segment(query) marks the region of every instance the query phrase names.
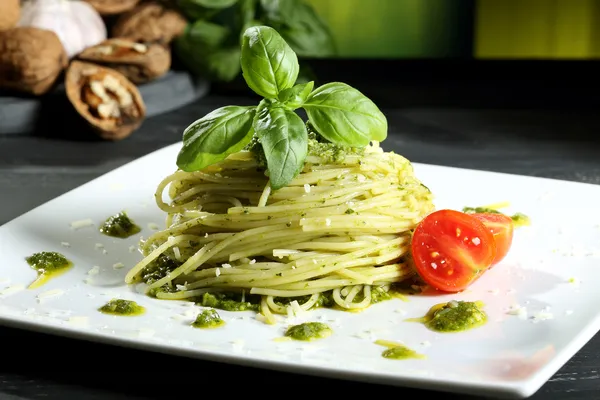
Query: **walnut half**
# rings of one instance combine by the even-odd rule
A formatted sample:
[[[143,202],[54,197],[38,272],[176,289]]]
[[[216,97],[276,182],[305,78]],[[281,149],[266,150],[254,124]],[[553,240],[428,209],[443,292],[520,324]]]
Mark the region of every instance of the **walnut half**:
[[[124,139],[140,126],[145,117],[146,111],[145,105],[141,96],[135,85],[119,72],[112,69],[89,63],[78,61],[73,61],[67,70],[65,86],[69,100],[76,110],[92,127],[103,139],[112,140],[119,140]]]
[[[165,74],[170,69],[171,63],[171,54],[168,48],[159,44],[144,44],[135,42],[128,39],[113,38],[86,49],[78,55],[78,59],[102,65],[119,71],[135,84],[141,84],[157,78]]]
[[[165,7],[157,2],[148,2],[139,5],[130,11],[119,16],[112,30],[112,37],[127,38],[133,41],[147,43],[160,43],[165,45],[169,43],[176,37],[183,33],[188,23],[184,16],[176,10]]]
[[[16,27],[0,33],[0,88],[18,91],[35,95],[45,94],[53,88],[56,81],[68,63],[68,57],[64,48],[57,35],[51,31],[33,27]]]
[[[139,0],[84,0],[92,6],[99,14],[104,15],[110,15],[119,14],[127,11],[135,7]]]

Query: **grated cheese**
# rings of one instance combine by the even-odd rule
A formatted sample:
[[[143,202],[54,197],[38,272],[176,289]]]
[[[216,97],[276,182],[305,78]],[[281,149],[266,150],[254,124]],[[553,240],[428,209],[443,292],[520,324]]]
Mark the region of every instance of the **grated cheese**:
[[[331,220],[330,218],[326,218],[325,220],[325,224],[326,226],[330,226],[331,224]]]
[[[221,272],[219,268],[218,268],[215,270],[215,274],[218,278],[221,274]]]
[[[251,265],[256,263],[256,261],[257,260],[254,259],[250,260],[249,264],[251,264]]]
[[[94,266],[88,271],[88,275],[98,275],[100,271],[100,267],[98,266]]]
[[[517,304],[512,304],[507,312],[507,314],[511,315],[515,315],[521,319],[526,319],[527,317],[527,309]]]
[[[88,218],[88,219],[79,220],[73,221],[70,223],[70,227],[75,230],[93,226],[94,224],[93,220]]]
[[[311,191],[311,186],[308,184],[304,184],[304,189],[305,193],[310,193]]]
[[[114,264],[113,265],[113,269],[117,270],[118,269],[124,268],[125,266],[122,262],[118,262]]]
[[[25,286],[21,284],[16,284],[11,286],[10,286],[0,291],[0,297],[6,297],[19,292],[25,289]]]
[[[231,268],[232,267],[231,264],[225,263],[221,265],[221,267],[227,269],[227,268]]]
[[[36,297],[38,301],[38,303],[41,303],[49,299],[57,297],[65,293],[64,292],[64,291],[60,289],[53,289],[55,290],[51,290],[38,294]]]
[[[89,317],[85,316],[73,316],[69,318],[67,322],[70,324],[79,326],[83,326],[87,325],[89,321]]]
[[[147,328],[140,328],[138,331],[138,336],[141,338],[150,338],[154,336],[155,332],[153,329]]]

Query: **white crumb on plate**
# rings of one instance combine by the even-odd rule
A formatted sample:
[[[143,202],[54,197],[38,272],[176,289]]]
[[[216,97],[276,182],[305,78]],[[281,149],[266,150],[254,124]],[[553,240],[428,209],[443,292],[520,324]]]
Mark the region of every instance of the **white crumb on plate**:
[[[71,246],[72,245],[68,242],[63,242],[65,241],[61,242],[61,246],[66,247],[67,247],[67,248]]]
[[[100,267],[98,266],[94,266],[86,273],[91,276],[96,275],[98,275],[100,272]]]
[[[86,326],[89,322],[89,317],[85,316],[73,316],[69,318],[67,322],[72,325],[79,326]]]
[[[512,304],[506,313],[510,315],[513,315],[518,317],[521,319],[526,319],[527,317],[527,311],[526,307],[522,307],[518,304]]]
[[[107,253],[109,252],[105,249],[102,250],[103,255],[109,254]]]
[[[430,341],[424,341],[419,344],[423,345],[421,346],[428,347],[432,345]]]
[[[117,270],[120,269],[124,268],[125,266],[126,265],[121,262],[116,262],[118,263],[113,264],[113,269]]]
[[[99,250],[104,248],[104,245],[101,243],[95,243],[95,249]]]
[[[65,293],[64,290],[60,289],[55,289],[47,291],[38,294],[36,297],[38,302],[41,303],[51,299],[54,298],[58,297]]]
[[[155,331],[153,329],[147,328],[140,328],[138,331],[138,337],[143,338],[150,338],[154,336],[155,335]]]
[[[156,231],[160,230],[160,228],[158,224],[154,223],[148,223],[148,229],[155,231]]]
[[[133,245],[129,247],[129,251],[130,253],[134,253],[137,249],[136,246]]]
[[[94,225],[94,223],[92,219],[88,218],[88,219],[77,220],[70,223],[70,227],[73,229],[80,229],[92,226]]]
[[[36,310],[33,308],[27,308],[24,312],[25,315],[30,315],[35,314]]]
[[[25,289],[25,286],[22,284],[17,284],[10,286],[2,290],[0,290],[0,297],[6,297],[17,293]]]
[[[533,322],[545,321],[546,320],[554,319],[554,315],[551,313],[547,311],[544,310],[537,313],[533,316]]]

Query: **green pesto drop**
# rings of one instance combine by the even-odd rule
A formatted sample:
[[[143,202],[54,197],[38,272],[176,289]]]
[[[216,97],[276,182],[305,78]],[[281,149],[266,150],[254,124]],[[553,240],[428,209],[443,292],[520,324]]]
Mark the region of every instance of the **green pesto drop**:
[[[122,238],[127,238],[140,232],[141,228],[137,225],[129,218],[125,212],[121,212],[108,218],[101,226],[99,230],[103,234],[111,237]]]
[[[112,299],[98,310],[105,314],[115,315],[122,316],[135,316],[143,314],[145,312],[145,308],[139,305],[134,301],[119,299]]]
[[[527,226],[531,225],[530,218],[524,214],[521,213],[517,213],[513,215],[512,214],[511,218],[513,222],[514,226],[518,227],[523,226]]]
[[[382,357],[390,359],[398,360],[413,359],[425,359],[426,356],[415,351],[402,344],[382,340],[378,340],[374,343],[384,346],[388,348],[381,353]]]
[[[203,311],[197,316],[195,320],[191,325],[196,328],[208,329],[215,328],[219,327],[225,324],[225,322],[220,316],[216,310],[212,309],[208,309]]]
[[[28,286],[33,289],[41,286],[51,279],[62,274],[68,270],[73,266],[72,262],[68,260],[65,256],[57,252],[37,252],[26,258],[27,263],[35,270],[37,271],[38,276],[36,280]]]
[[[433,305],[425,316],[421,318],[409,319],[409,321],[418,322],[422,322],[425,326],[434,331],[441,332],[459,332],[479,327],[487,322],[487,314],[482,310],[483,304],[480,302],[454,301]]]
[[[289,327],[285,332],[285,336],[295,340],[308,341],[325,338],[331,335],[332,331],[330,327],[324,323],[316,322],[308,322]]]
[[[517,212],[511,216],[507,215],[511,218],[515,227],[527,226],[531,224],[530,218],[526,215],[522,213]],[[496,209],[489,207],[464,207],[462,211],[467,214],[480,213],[486,213],[501,214],[506,215]]]
[[[201,306],[214,308],[229,311],[259,311],[260,303],[259,305],[260,299],[258,296],[253,296],[247,295],[242,298],[242,294],[228,293],[204,293],[202,297],[195,302]]]

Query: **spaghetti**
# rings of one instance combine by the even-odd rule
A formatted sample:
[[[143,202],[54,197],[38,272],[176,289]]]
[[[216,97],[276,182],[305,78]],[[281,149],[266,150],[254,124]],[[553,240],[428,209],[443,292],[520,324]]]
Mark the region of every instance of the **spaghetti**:
[[[252,151],[242,151],[229,155],[226,159],[199,172],[173,172],[158,185],[155,196],[158,207],[166,213],[166,228],[154,234],[139,245],[144,258],[126,275],[126,283],[148,282],[148,291],[160,299],[194,300],[207,293],[236,293],[242,296],[257,295],[260,299],[259,310],[267,322],[274,323],[274,314],[288,314],[317,307],[325,301],[338,308],[353,310],[368,307],[376,293],[386,293],[391,285],[416,275],[410,260],[410,243],[412,231],[423,217],[433,210],[432,193],[415,177],[411,162],[398,154],[386,152],[375,141],[361,154],[342,154],[334,158],[318,153],[309,153],[302,170],[287,187],[272,191],[258,159]],[[156,263],[161,260],[171,266],[148,279],[150,269],[156,273]]]

